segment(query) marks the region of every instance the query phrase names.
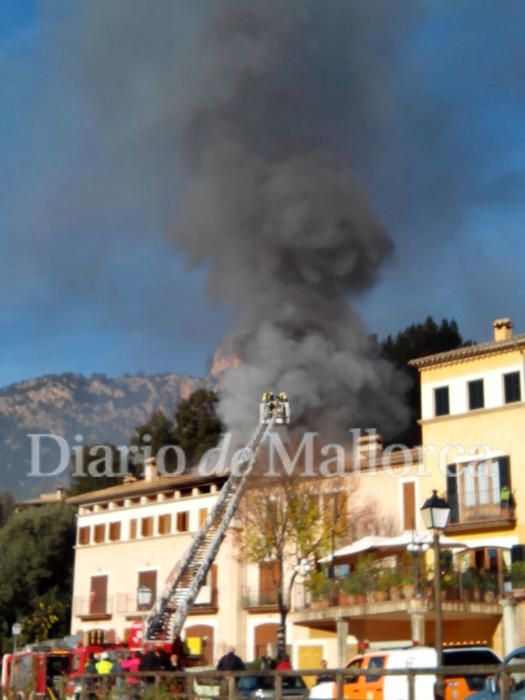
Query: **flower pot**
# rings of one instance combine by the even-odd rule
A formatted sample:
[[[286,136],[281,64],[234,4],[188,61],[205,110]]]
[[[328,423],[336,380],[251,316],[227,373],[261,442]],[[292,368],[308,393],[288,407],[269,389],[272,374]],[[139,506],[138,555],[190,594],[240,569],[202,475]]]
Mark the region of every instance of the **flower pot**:
[[[399,601],[401,598],[401,590],[397,587],[392,587],[389,592],[390,596],[391,601]]]
[[[341,606],[345,606],[349,605],[349,596],[343,592],[339,592],[338,597],[338,605]]]
[[[492,603],[496,601],[496,596],[495,592],[491,590],[487,590],[484,594],[484,601],[488,603]]]
[[[383,602],[387,600],[388,600],[388,593],[385,591],[381,591],[379,590],[375,592],[376,601],[379,602]]]
[[[414,597],[415,591],[415,584],[404,584],[402,588],[403,596],[406,600],[412,599]]]

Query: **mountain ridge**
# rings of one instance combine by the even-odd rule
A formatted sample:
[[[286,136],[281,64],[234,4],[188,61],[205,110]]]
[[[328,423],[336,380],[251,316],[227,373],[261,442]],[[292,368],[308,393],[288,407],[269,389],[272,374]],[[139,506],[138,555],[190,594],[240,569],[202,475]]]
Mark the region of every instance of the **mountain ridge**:
[[[128,444],[136,426],[144,423],[155,411],[160,410],[171,416],[180,400],[185,399],[197,388],[214,384],[216,377],[213,367],[206,379],[175,372],[127,374],[113,378],[100,373],[84,374],[74,373],[48,374],[14,383],[0,388],[0,480],[1,488],[11,491],[17,499],[31,498],[42,492],[53,490],[58,482],[64,482],[66,477],[64,473],[53,476],[31,476],[31,435],[52,434],[64,438],[68,444]],[[56,469],[58,448],[51,438],[46,438],[46,448],[42,449],[37,471],[42,474],[49,474]]]

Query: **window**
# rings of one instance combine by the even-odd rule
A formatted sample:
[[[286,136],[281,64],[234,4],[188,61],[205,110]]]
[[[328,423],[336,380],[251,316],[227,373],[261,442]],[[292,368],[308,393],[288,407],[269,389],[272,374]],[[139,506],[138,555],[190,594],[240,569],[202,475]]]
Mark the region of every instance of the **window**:
[[[119,541],[121,537],[121,526],[120,522],[113,522],[109,524],[109,541]]]
[[[208,513],[208,509],[206,508],[200,508],[198,514],[199,526],[202,526],[206,519]]]
[[[385,657],[380,656],[374,657],[369,658],[368,671],[372,671],[375,669],[383,669],[385,664]],[[380,675],[369,673],[367,671],[365,683],[375,683],[383,677]]]
[[[468,382],[468,386],[469,408],[471,410],[479,409],[484,407],[484,390],[483,379]]]
[[[449,406],[449,386],[437,387],[439,388],[434,389],[434,398],[435,416],[448,415],[450,411]]]
[[[511,493],[510,472],[510,464],[508,456],[495,459],[489,459],[463,464],[453,464],[447,466],[447,496],[451,511],[451,522],[469,522],[494,519],[501,519],[503,510],[503,492]],[[505,517],[510,516],[507,510]]]
[[[189,527],[189,513],[186,511],[177,513],[177,531],[184,532],[188,531]]]
[[[131,519],[129,523],[129,539],[132,540],[137,538],[137,519]]]
[[[90,541],[90,528],[88,527],[80,527],[78,530],[78,544],[81,545],[88,545]]]
[[[362,669],[363,665],[363,658],[358,659],[354,660],[348,664],[346,668],[356,673],[357,674],[353,676],[349,676],[345,678],[345,685],[350,683],[355,684],[359,683],[360,677],[357,672]]]
[[[171,514],[165,514],[160,516],[159,517],[159,534],[162,535],[170,534],[171,530]]]
[[[141,537],[148,537],[153,536],[153,518],[151,517],[141,518]]]
[[[107,602],[108,576],[106,575],[91,576],[89,606],[89,614],[106,614]]]
[[[505,403],[509,403],[521,401],[520,371],[503,374],[504,384],[504,397]]]
[[[259,604],[266,605],[271,604],[275,605],[277,601],[277,583],[280,579],[279,562],[275,560],[274,561],[260,562],[259,565]]]
[[[98,524],[100,525],[95,525],[94,530],[94,542],[97,543],[103,543],[105,540],[105,524]]]

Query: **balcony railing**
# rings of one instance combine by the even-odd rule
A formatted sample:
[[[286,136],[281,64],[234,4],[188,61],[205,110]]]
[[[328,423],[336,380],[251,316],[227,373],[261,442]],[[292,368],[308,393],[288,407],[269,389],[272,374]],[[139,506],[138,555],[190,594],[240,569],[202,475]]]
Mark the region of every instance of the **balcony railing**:
[[[113,600],[110,596],[103,599],[94,599],[91,597],[81,598],[74,598],[73,605],[73,615],[77,617],[89,617],[93,619],[104,618],[112,615],[113,611]]]
[[[138,606],[137,601],[136,593],[118,593],[116,596],[116,613],[129,616],[134,615],[140,616],[152,609],[155,602],[155,598],[149,606]],[[210,586],[203,586],[200,591],[192,607],[199,609],[204,607],[209,608],[216,608],[218,601],[217,589]]]
[[[244,587],[242,591],[242,605],[244,609],[261,608],[270,608],[274,609],[277,608],[278,600],[277,590],[273,589],[273,590],[262,591],[256,587],[252,588]]]
[[[470,525],[488,523],[496,521],[502,521],[506,523],[513,524],[516,518],[514,507],[503,507],[499,504],[490,503],[486,504],[475,504],[471,505],[459,504],[459,511],[456,518],[452,520],[447,527],[447,531],[455,528],[459,528],[463,525]]]
[[[396,602],[406,601],[416,598],[423,600],[433,601],[434,592],[433,583],[433,571],[430,567],[419,571],[417,576],[413,568],[392,567],[380,568],[377,561],[372,567],[351,573],[341,578],[333,578],[317,579],[315,588],[308,589],[308,585],[295,596],[295,609],[299,610],[356,605],[370,605],[389,601]],[[462,572],[449,568],[441,571],[441,587],[443,600],[467,603],[472,602],[494,603],[501,597],[507,593],[503,575],[497,572],[471,569]]]
[[[145,612],[148,612],[153,606],[155,602],[155,597],[148,606],[139,606],[137,600],[137,593],[118,593],[116,596],[116,612],[119,614],[136,614],[140,616]]]

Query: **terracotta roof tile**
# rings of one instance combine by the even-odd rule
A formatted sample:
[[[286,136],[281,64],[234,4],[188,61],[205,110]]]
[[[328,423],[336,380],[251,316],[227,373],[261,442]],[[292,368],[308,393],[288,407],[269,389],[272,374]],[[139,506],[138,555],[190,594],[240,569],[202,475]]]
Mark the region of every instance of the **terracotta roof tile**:
[[[161,476],[149,481],[141,479],[74,496],[68,498],[66,502],[75,505],[79,505],[151,493],[173,489],[189,487],[215,483],[222,483],[227,475],[212,474],[204,475],[200,474],[196,468],[176,476]]]
[[[471,345],[444,352],[413,359],[408,364],[419,369],[432,366],[449,363],[496,353],[516,350],[525,347],[525,333],[513,336],[510,340],[490,341]]]

